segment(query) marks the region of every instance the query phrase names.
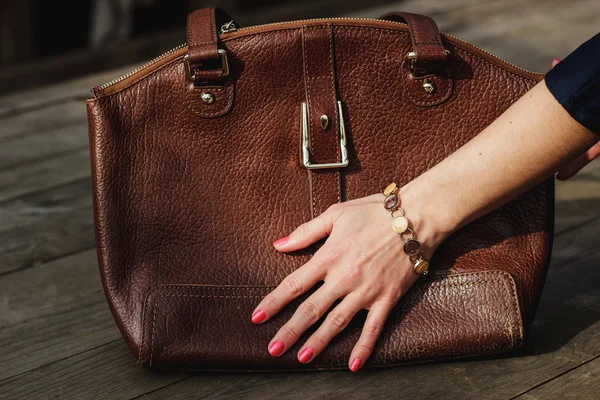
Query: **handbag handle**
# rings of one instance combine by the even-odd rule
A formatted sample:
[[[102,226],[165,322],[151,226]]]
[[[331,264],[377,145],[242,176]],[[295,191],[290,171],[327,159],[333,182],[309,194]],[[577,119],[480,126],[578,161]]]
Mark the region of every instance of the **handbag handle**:
[[[226,12],[217,7],[212,6],[191,12],[187,19],[187,43],[188,47],[187,62],[188,75],[196,82],[201,81],[219,79],[227,75],[229,71],[226,53],[218,48],[218,27],[232,19]],[[429,17],[422,15],[403,12],[392,12],[378,18],[384,20],[405,22],[408,26],[410,36],[412,41],[413,49],[407,56],[412,62],[414,68],[422,72],[428,70],[428,66],[441,64],[445,62],[448,51],[444,48],[439,30],[435,22]]]
[[[218,27],[232,19],[226,12],[217,7],[212,6],[191,12],[188,16],[187,21],[187,41],[188,51],[186,60],[187,64],[188,74],[195,82],[209,80],[216,80],[228,75],[229,71],[226,53],[218,48]]]
[[[433,63],[437,64],[444,63],[449,52],[444,48],[439,30],[434,20],[427,16],[417,14],[402,12],[389,12],[378,19],[405,22],[408,26],[413,48],[412,52],[407,55],[407,58],[411,59],[414,65],[419,65]]]

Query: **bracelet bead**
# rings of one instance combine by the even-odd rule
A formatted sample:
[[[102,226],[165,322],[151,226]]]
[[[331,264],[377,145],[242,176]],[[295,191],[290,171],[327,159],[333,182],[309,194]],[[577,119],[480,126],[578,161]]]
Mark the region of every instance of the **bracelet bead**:
[[[415,240],[409,240],[405,242],[404,247],[404,252],[409,256],[417,256],[421,251],[421,246],[419,242]]]

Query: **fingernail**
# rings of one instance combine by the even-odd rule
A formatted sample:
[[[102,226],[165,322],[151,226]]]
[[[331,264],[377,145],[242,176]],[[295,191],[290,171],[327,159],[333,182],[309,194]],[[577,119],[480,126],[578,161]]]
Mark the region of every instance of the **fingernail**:
[[[273,245],[278,246],[282,245],[288,242],[289,240],[289,236],[285,236],[287,237],[280,238],[273,242]]]
[[[362,364],[362,360],[359,358],[355,358],[352,362],[350,368],[352,372],[356,372],[361,366]]]
[[[303,350],[300,353],[298,357],[299,361],[303,363],[306,363],[311,359],[313,355],[313,350],[310,348],[308,347]]]
[[[268,350],[271,355],[276,357],[280,355],[283,352],[285,345],[281,340],[277,340],[271,344]]]
[[[552,61],[555,63],[559,63],[561,60],[557,58],[556,58]]]
[[[252,322],[256,324],[260,323],[265,319],[266,315],[265,311],[261,309],[259,309],[255,311],[252,316]]]

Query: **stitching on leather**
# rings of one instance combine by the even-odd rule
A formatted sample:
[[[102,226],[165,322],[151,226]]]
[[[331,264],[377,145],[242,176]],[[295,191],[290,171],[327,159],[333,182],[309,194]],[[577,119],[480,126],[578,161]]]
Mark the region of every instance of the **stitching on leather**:
[[[443,47],[443,45],[441,41],[441,36],[438,28],[432,18],[428,17],[427,18],[428,22],[429,22],[432,29],[435,33],[436,35],[435,39],[435,43],[438,44]]]
[[[410,99],[414,104],[422,106],[428,106],[440,104],[446,100],[450,95],[452,89],[453,83],[453,78],[445,79],[435,76],[436,77],[420,78],[415,78],[414,81],[421,81],[426,79],[430,79],[436,82],[440,83],[444,83],[444,81],[449,80],[450,82],[447,86],[446,91],[437,99],[428,102],[426,101],[421,101],[414,97],[413,90],[411,90],[410,84],[408,80],[409,78],[405,81],[405,87],[408,95]]]
[[[226,90],[223,88],[202,88],[194,87],[193,91],[196,92],[204,92],[208,91],[213,92],[218,92]]]
[[[173,294],[171,295],[160,295],[154,304],[152,330],[152,339],[150,359],[150,366],[152,368],[155,338],[155,324],[157,305],[160,299],[165,297],[174,298],[190,297],[195,298],[261,298],[265,296],[225,296],[203,295],[177,294]],[[456,287],[470,287],[477,286],[484,283],[502,283],[506,281],[503,279],[483,279],[478,281],[461,283],[462,282],[456,282],[448,283],[444,280],[439,280],[430,284],[445,288]],[[323,365],[328,367],[345,365],[346,364],[315,364],[316,367]],[[472,353],[470,354],[474,355],[488,354],[490,352],[482,351],[484,352]],[[386,358],[384,355],[383,360],[384,362],[379,365],[390,365],[385,362]],[[510,320],[510,316],[507,311],[506,317],[508,322]],[[473,273],[474,276],[479,273]],[[490,273],[494,273],[491,270]],[[160,290],[163,287],[159,287]]]
[[[404,13],[403,16],[404,16],[408,26],[409,30],[409,34],[413,43],[413,46],[419,42],[419,36],[420,36],[419,32],[414,29],[412,21],[412,17]]]
[[[304,73],[305,83],[305,87],[307,99],[306,100],[308,108],[308,117],[309,127],[308,125],[310,140],[310,147],[311,153],[314,149],[313,138],[312,126],[312,122],[311,118],[312,116],[311,105],[310,86],[306,77],[309,76],[308,69],[308,64],[306,39],[305,34],[305,28],[304,25],[301,29],[302,48],[303,60]],[[314,194],[314,179],[315,175],[313,171],[309,170],[309,174],[311,174],[310,186],[311,194],[311,215],[314,219],[315,216],[316,202],[316,197]]]
[[[216,17],[213,15],[214,11],[215,10],[210,10],[209,13],[209,18],[211,25],[211,37],[212,41],[196,42],[195,40],[189,45],[193,46],[197,46],[211,44],[215,44],[216,46],[217,41],[216,34],[215,21],[214,21]],[[191,39],[196,39],[192,37],[192,24],[188,22],[188,37]],[[194,18],[189,18],[192,19]]]
[[[144,302],[144,305],[142,313],[142,337],[140,341],[138,352],[138,364],[142,365],[142,352],[144,345],[146,341],[145,337],[146,325],[146,316],[147,306],[149,298],[148,293]]]
[[[188,37],[192,43],[189,44],[192,46],[196,45],[195,44],[195,41],[192,41],[193,38],[191,32],[192,34],[191,26],[192,28],[192,16],[191,14],[188,18]]]
[[[158,304],[161,299],[166,297],[173,298],[189,297],[196,298],[257,298],[261,298],[265,297],[261,295],[243,296],[224,296],[202,295],[176,294],[171,295],[160,295],[154,303],[153,312],[152,326],[151,341],[151,346],[149,366],[152,367],[153,365],[153,357],[155,345],[155,326],[157,309]],[[159,285],[159,289],[161,288]]]
[[[513,305],[513,309],[515,317],[518,318],[517,325],[518,329],[518,341],[522,342],[524,338],[523,337],[522,316],[520,310],[520,306],[518,300],[518,296],[515,283],[513,279],[509,279],[506,283],[509,287],[512,293]],[[511,333],[513,342],[512,343],[513,348],[516,346],[517,338],[515,338],[513,331],[513,326],[511,321]],[[521,324],[518,323],[521,322]]]
[[[207,89],[194,88],[194,93],[201,91],[216,92],[221,91],[225,91],[226,96],[222,103],[225,103],[221,108],[214,111],[210,112],[195,109],[195,103],[198,102],[194,99],[189,99],[188,92],[186,85],[184,85],[184,92],[185,102],[189,110],[195,114],[204,117],[209,117],[220,116],[226,114],[230,110],[232,105],[233,99],[234,90],[233,83],[229,83],[223,88],[205,88]]]
[[[151,348],[149,366],[152,367],[153,363],[154,345],[155,335],[154,337],[155,331],[156,310],[157,309],[158,303],[161,297],[159,296],[155,302],[154,304],[153,311],[152,329],[151,342]]]
[[[210,11],[210,15],[211,29],[211,35],[212,41],[215,45],[216,46],[218,40],[216,34],[217,36],[215,24],[216,16],[216,11],[214,7],[212,7]]]
[[[473,287],[485,283],[499,283],[510,284],[512,291],[513,305],[516,305],[516,315],[520,316],[518,305],[518,299],[516,291],[509,273],[500,271],[483,271],[479,272],[451,274],[434,277],[429,282],[429,287],[435,286],[444,288],[459,287]],[[177,293],[175,294],[160,294],[154,303],[152,329],[151,337],[150,368],[153,364],[153,358],[155,343],[155,324],[158,304],[161,299],[166,297],[171,298],[234,298],[238,299],[243,298],[263,298],[263,295],[226,295],[196,294],[198,295]],[[164,289],[205,288],[208,286],[199,285],[183,285],[173,284],[171,285],[161,285],[155,288],[156,291]],[[482,275],[496,275],[471,282],[448,282],[447,280],[451,278],[459,279],[462,277],[475,277]],[[319,368],[319,366],[324,366],[328,369],[346,365],[346,362],[338,364],[315,364],[315,368]],[[509,330],[512,336],[512,324],[511,317],[508,306],[504,308],[506,312],[506,319],[511,327]],[[382,363],[373,366],[400,365],[405,364],[407,362],[391,364],[385,362],[387,358],[384,355]],[[223,288],[232,289],[240,289],[236,286],[221,286],[217,285],[208,287],[219,289]],[[466,353],[472,356],[490,354],[494,354],[487,351],[472,353]],[[267,289],[277,286],[249,286],[245,288]],[[514,340],[513,338],[511,348],[514,348]]]
[[[330,50],[329,55],[329,70],[331,73],[330,75],[331,91],[333,98],[333,103],[334,111],[333,115],[334,119],[334,125],[333,127],[337,129],[338,133],[340,128],[339,123],[338,108],[337,106],[336,81],[334,59],[333,60],[334,52],[334,32],[332,24],[327,26],[328,29]],[[340,182],[341,172],[338,167],[335,172],[335,177],[337,189],[336,195],[338,204],[340,201],[340,195],[341,191]],[[336,147],[336,153],[338,156],[341,155],[339,140],[335,139]]]
[[[435,40],[433,41],[421,41],[417,44],[429,44],[429,45],[433,44],[437,45],[440,44],[439,41]]]

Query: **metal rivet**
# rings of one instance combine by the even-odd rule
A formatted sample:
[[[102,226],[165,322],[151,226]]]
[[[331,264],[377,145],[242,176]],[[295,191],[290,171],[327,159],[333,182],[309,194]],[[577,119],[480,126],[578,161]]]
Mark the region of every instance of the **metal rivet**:
[[[434,84],[432,82],[426,81],[424,82],[423,83],[423,88],[426,92],[431,94],[432,93],[434,92],[436,88]]]
[[[204,92],[203,94],[202,92],[201,98],[204,104],[205,104],[209,105],[214,103],[215,99],[214,95],[212,93]]]
[[[323,130],[327,129],[329,125],[329,117],[326,115],[322,115],[320,118],[320,125]]]

